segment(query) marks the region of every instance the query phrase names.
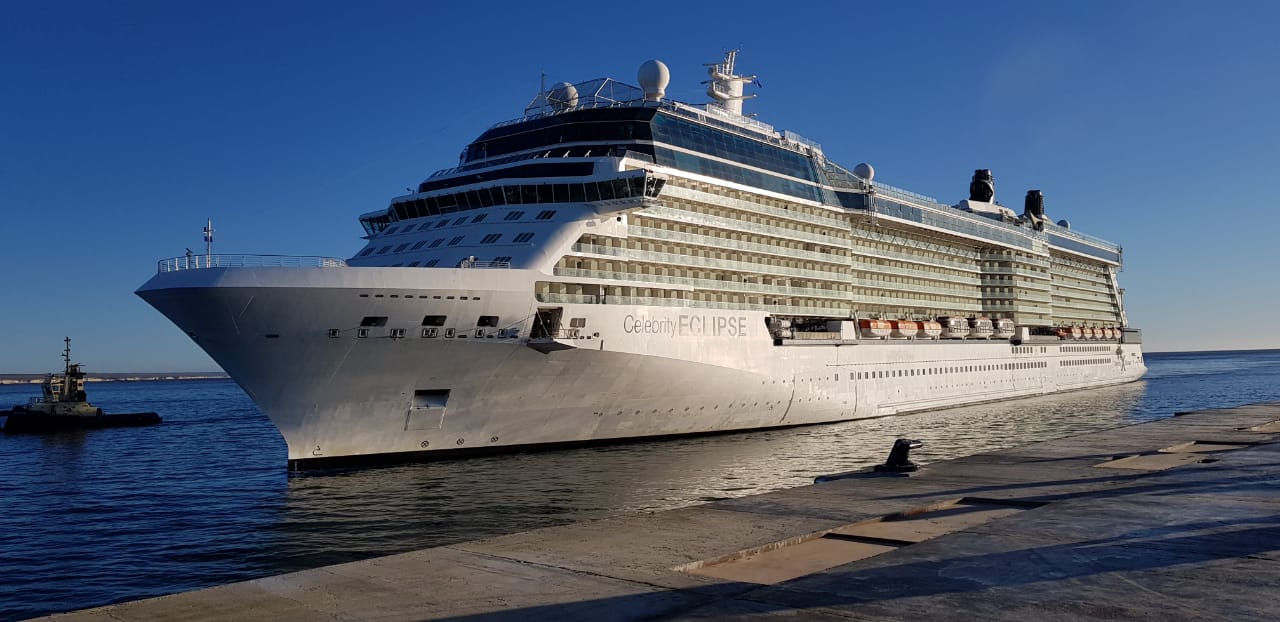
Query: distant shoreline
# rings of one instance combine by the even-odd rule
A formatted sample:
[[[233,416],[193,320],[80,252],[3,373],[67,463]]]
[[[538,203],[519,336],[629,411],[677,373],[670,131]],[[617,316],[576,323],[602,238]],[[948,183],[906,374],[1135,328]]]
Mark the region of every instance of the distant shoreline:
[[[222,372],[180,372],[176,373],[104,373],[88,374],[85,382],[122,382],[145,381],[194,380],[229,379],[228,375]],[[48,374],[0,374],[0,385],[40,384]]]

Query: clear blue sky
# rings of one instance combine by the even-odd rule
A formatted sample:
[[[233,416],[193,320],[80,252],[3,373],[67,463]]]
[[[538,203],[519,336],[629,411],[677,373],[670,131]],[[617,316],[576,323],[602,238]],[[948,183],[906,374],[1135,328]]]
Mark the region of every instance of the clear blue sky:
[[[731,47],[741,47],[740,70],[759,74],[763,87],[746,108],[764,120],[822,143],[829,157],[850,167],[863,160],[876,166],[878,179],[950,202],[965,198],[973,168],[993,168],[1000,200],[1018,208],[1026,188],[1043,189],[1050,217],[1069,219],[1078,230],[1123,243],[1129,321],[1144,329],[1148,350],[1280,347],[1279,208],[1271,186],[1280,170],[1280,4],[1269,2],[932,2],[730,3],[596,2],[553,6],[527,2],[0,2],[0,336],[0,374],[56,369],[63,335],[74,338],[77,358],[94,371],[194,371],[217,369],[181,332],[131,292],[154,273],[156,260],[200,248],[203,221],[214,218],[218,252],[349,256],[360,247],[358,214],[378,208],[437,169],[453,165],[462,146],[492,123],[516,117],[537,91],[541,71],[554,81],[611,76],[634,84],[637,65],[651,57],[665,61],[673,74],[668,96],[701,104],[703,67]]]

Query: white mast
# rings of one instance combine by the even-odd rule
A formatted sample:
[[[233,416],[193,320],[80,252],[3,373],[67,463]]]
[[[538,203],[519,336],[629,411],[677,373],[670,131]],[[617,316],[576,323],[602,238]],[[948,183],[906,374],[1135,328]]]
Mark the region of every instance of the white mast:
[[[744,83],[756,82],[756,75],[746,76],[734,75],[734,68],[738,49],[727,51],[725,59],[722,63],[706,64],[711,80],[703,82],[708,85],[706,94],[715,100],[720,105],[733,114],[742,115],[742,100],[756,97],[756,94],[743,95],[743,87]]]
[[[211,262],[213,235],[214,231],[211,218],[208,218],[206,226],[203,230],[204,236],[204,240],[206,244],[206,267],[212,265]]]

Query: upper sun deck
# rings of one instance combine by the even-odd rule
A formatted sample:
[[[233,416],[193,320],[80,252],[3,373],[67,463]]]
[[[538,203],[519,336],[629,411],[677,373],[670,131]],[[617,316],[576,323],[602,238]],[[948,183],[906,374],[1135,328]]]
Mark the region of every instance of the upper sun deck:
[[[1113,264],[1121,263],[1120,245],[1043,221],[1036,226],[1020,218],[1006,219],[956,209],[936,199],[861,176],[825,158],[821,144],[739,113],[744,95],[733,95],[715,80],[707,92],[720,103],[693,105],[665,98],[651,83],[642,88],[610,78],[598,78],[574,84],[562,83],[537,93],[519,117],[493,124],[467,147],[458,166],[438,171],[418,186],[418,197],[449,188],[494,182],[517,164],[532,160],[551,162],[624,155],[665,166],[783,194],[837,209],[858,210],[876,217],[900,220],[1041,255],[1051,246]],[[361,219],[379,217],[372,212]]]

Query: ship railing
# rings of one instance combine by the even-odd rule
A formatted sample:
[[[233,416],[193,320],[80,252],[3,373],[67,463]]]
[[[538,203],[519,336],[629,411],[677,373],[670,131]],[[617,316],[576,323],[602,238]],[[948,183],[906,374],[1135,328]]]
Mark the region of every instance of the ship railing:
[[[1092,244],[1117,253],[1122,252],[1122,247],[1116,243],[1092,236],[1059,226],[1054,223],[1045,222],[1045,230],[1060,236],[1074,239],[1083,242]]]
[[[511,268],[511,261],[485,261],[470,259],[462,259],[455,267],[467,269],[507,269]]]
[[[157,271],[161,273],[185,270],[216,268],[248,268],[265,267],[312,268],[346,267],[347,263],[342,259],[318,256],[305,256],[234,254],[197,255],[194,254],[158,260]]]

